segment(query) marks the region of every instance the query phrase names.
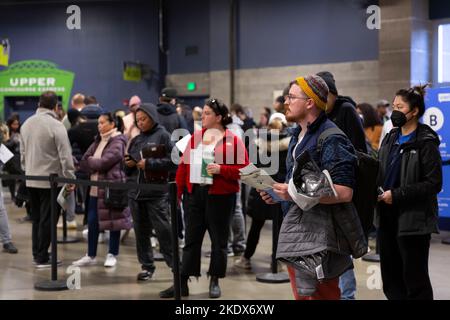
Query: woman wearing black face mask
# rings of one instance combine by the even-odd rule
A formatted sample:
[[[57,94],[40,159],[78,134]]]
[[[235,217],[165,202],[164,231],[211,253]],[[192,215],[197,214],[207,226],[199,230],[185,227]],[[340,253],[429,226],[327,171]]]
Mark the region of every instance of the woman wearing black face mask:
[[[438,135],[428,126],[418,122],[425,111],[424,97],[426,85],[409,89],[402,89],[397,92],[393,105],[393,111],[391,119],[395,128],[384,138],[379,153],[380,162],[379,185],[384,191],[378,196],[377,215],[379,226],[380,257],[383,291],[388,299],[433,299],[433,293],[428,272],[428,261],[431,233],[437,233],[438,208],[437,203],[437,194],[441,191],[442,183],[442,169],[439,148],[440,141]]]

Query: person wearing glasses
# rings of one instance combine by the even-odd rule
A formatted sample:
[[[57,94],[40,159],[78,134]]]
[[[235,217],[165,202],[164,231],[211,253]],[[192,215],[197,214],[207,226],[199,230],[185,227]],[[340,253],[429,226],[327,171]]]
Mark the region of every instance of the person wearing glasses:
[[[437,134],[428,126],[419,122],[425,111],[424,99],[426,86],[418,86],[410,89],[402,89],[397,92],[393,104],[391,119],[394,127],[383,140],[379,151],[380,167],[378,185],[380,185],[377,209],[378,231],[380,250],[380,259],[383,290],[387,298],[391,300],[418,299],[422,300],[433,299],[433,292],[429,276],[428,263],[431,233],[437,233],[438,211],[437,195],[442,189],[442,174],[441,157],[439,149],[440,140]]]
[[[236,201],[236,194],[239,190],[239,169],[248,165],[248,156],[243,142],[226,127],[232,120],[227,106],[215,98],[206,102],[202,114],[202,123],[203,129],[194,133],[182,157],[177,171],[176,178],[179,200],[185,189],[187,189],[187,205],[185,215],[185,244],[183,251],[181,274],[181,296],[189,296],[188,281],[190,276],[200,277],[201,249],[205,232],[208,231],[211,239],[211,255],[208,273],[210,279],[209,298],[218,298],[222,295],[218,279],[225,277],[227,264],[227,244],[229,233],[229,228]],[[205,179],[204,183],[199,183],[196,175],[198,159],[194,154],[200,154],[201,163],[207,160],[205,154],[213,154],[212,158],[205,167],[209,181]],[[174,293],[173,287],[160,294],[161,297],[168,298],[173,297]]]
[[[288,264],[288,270],[294,295],[297,300],[337,300],[341,298],[339,286],[339,276],[353,267],[351,255],[358,257],[367,252],[367,244],[356,211],[352,202],[353,190],[356,181],[355,172],[357,161],[354,148],[349,138],[338,131],[337,127],[326,115],[329,89],[325,81],[317,75],[303,76],[291,82],[289,92],[286,96],[287,110],[285,120],[299,124],[292,132],[286,162],[286,183],[274,183],[273,188],[274,193],[289,205],[289,209],[283,212],[284,216],[278,239],[277,258]],[[318,169],[328,171],[336,192],[332,195],[322,195],[318,203],[311,207],[305,205],[305,198],[298,199],[301,194],[296,187],[292,188],[294,181],[294,172],[308,171],[313,160],[301,161],[308,158],[313,159]],[[276,204],[271,195],[261,190],[260,195],[267,204]],[[319,151],[318,140],[326,130],[335,131],[324,139]],[[342,225],[347,230],[341,230]],[[311,268],[317,272],[310,272]]]

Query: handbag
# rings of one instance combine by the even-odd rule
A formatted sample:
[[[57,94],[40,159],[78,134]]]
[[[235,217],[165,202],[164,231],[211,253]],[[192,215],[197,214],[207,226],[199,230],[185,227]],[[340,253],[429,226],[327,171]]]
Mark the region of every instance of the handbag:
[[[128,194],[127,196],[128,190],[126,189],[111,189],[110,187],[106,187],[105,189],[105,193],[104,202],[105,206],[111,209],[123,209],[127,207],[128,205]]]
[[[150,143],[145,146],[141,151],[141,158],[144,159],[152,158],[157,159],[161,159],[167,156],[166,146],[162,144],[158,144]],[[167,183],[169,174],[168,170],[144,170],[144,175],[146,183]]]

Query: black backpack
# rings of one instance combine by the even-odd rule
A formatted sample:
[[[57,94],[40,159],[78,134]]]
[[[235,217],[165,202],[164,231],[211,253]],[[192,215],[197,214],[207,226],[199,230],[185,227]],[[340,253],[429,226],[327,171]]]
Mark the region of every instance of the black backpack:
[[[365,153],[356,150],[357,161],[356,176],[356,185],[353,191],[353,196],[352,200],[357,211],[363,229],[366,236],[366,238],[373,225],[374,212],[377,201],[377,179],[379,167],[379,161],[375,158]],[[346,136],[343,131],[336,127],[332,127],[323,131],[318,138],[317,143],[317,149],[320,154],[323,143],[328,136],[337,134]]]

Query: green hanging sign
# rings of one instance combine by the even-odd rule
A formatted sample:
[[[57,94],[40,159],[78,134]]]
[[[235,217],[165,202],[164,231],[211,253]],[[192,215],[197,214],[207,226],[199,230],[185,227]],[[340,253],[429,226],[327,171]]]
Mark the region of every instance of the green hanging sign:
[[[50,90],[56,92],[57,95],[62,97],[62,107],[67,110],[73,85],[74,77],[74,73],[56,68],[58,66],[52,62],[41,60],[25,60],[11,64],[6,70],[0,72],[0,114],[4,113],[4,103],[5,97],[32,96],[40,96],[42,92]]]

